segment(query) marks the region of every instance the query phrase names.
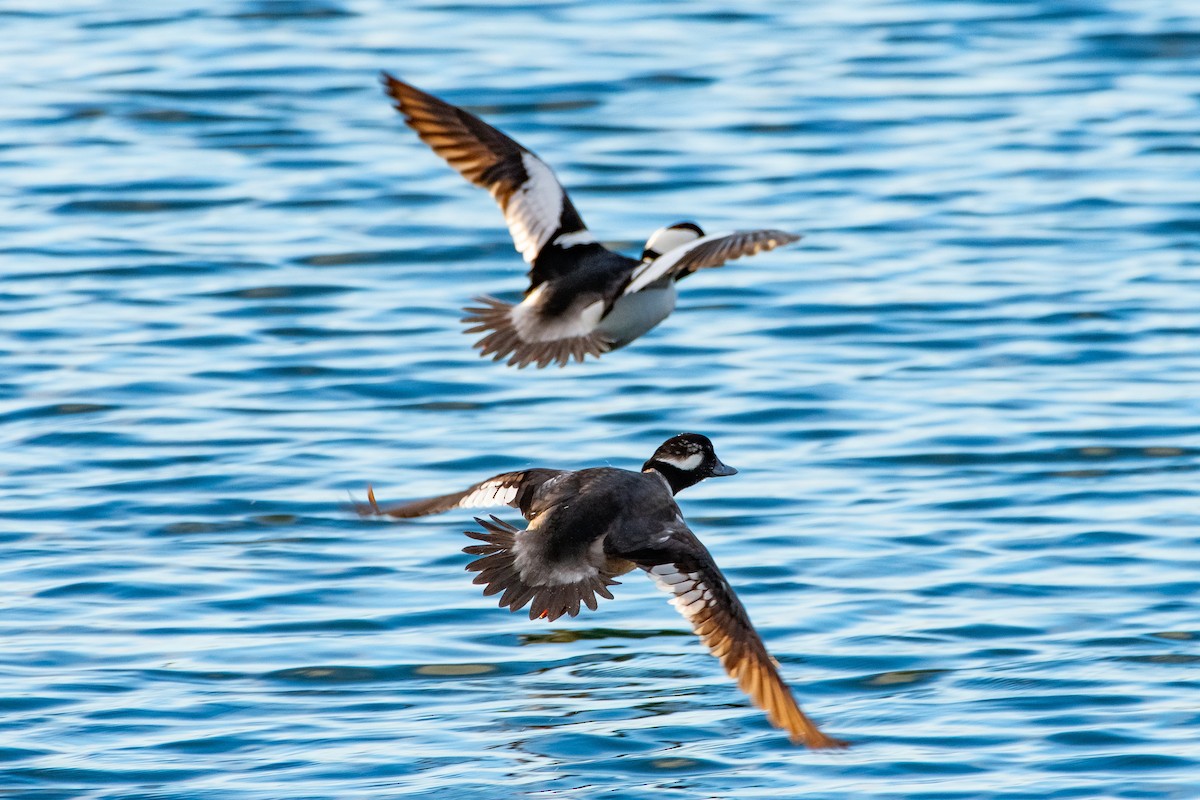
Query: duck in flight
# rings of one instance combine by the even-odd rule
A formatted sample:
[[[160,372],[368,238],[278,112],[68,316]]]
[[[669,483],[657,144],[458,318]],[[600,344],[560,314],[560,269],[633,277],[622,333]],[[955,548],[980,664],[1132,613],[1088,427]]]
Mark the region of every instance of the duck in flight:
[[[477,557],[466,569],[478,573],[473,582],[484,586],[484,596],[500,594],[499,605],[515,612],[530,605],[529,618],[553,620],[598,607],[597,597],[611,600],[616,577],[640,568],[671,596],[671,601],[742,689],[794,743],[814,748],[840,748],[847,743],[826,735],[801,710],[737,596],[708,551],[685,522],[673,495],[708,478],[737,473],[718,458],[710,440],[701,434],[685,433],[666,440],[638,472],[608,467],[571,471],[537,468],[499,474],[460,492],[391,506],[380,506],[369,489],[368,502],[357,507],[360,514],[413,518],[457,509],[507,505],[518,509],[529,523],[523,531],[497,518],[475,520],[485,531],[465,534],[482,543],[463,548],[466,553]]]
[[[540,368],[555,363],[561,366],[622,347],[654,328],[675,309],[676,283],[694,272],[800,240],[800,235],[767,228],[707,236],[695,223],[682,222],[660,229],[649,238],[640,261],[608,250],[590,233],[551,168],[535,154],[474,115],[383,72],[383,85],[408,125],[438,154],[469,181],[488,190],[501,207],[515,246],[529,265],[529,288],[516,306],[488,296],[476,297],[477,306],[466,308],[467,333],[485,333],[475,344],[482,354],[521,368],[533,364]]]

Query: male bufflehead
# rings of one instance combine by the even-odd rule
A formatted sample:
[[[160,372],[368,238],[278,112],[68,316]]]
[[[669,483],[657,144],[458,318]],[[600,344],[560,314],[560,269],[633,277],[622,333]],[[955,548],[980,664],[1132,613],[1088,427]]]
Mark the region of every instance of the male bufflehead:
[[[475,345],[482,354],[518,367],[560,365],[622,347],[652,329],[675,309],[676,282],[702,268],[718,267],[730,260],[764,251],[801,239],[797,234],[768,229],[707,236],[695,223],[683,222],[660,229],[649,238],[640,261],[610,251],[593,238],[551,168],[530,151],[470,113],[384,73],[382,82],[406,121],[432,149],[471,182],[488,190],[501,207],[516,248],[530,265],[530,286],[516,306],[484,295],[475,299],[481,305],[467,308],[468,333],[487,333]]]
[[[613,599],[608,587],[619,583],[614,578],[640,567],[671,597],[671,601],[742,689],[794,743],[816,748],[844,747],[846,743],[826,735],[800,709],[734,591],[703,544],[687,526],[673,495],[707,478],[736,474],[736,470],[720,462],[708,437],[686,432],[665,441],[638,472],[606,467],[572,471],[538,468],[500,474],[460,492],[381,508],[369,489],[368,503],[358,506],[359,513],[412,518],[454,509],[507,505],[519,509],[529,524],[523,531],[497,518],[475,519],[486,531],[465,534],[484,543],[463,548],[467,554],[478,556],[466,569],[479,573],[472,582],[485,585],[484,596],[502,593],[498,604],[515,612],[530,604],[530,619],[576,616],[583,605],[595,611],[598,597]]]

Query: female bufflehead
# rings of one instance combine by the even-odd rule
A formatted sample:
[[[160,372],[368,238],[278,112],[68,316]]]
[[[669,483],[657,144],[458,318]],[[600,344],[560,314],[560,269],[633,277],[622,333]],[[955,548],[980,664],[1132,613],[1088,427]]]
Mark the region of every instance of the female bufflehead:
[[[565,364],[622,347],[656,326],[675,309],[676,282],[702,268],[718,267],[730,260],[771,249],[801,239],[799,235],[777,230],[755,230],[708,236],[694,223],[682,222],[661,229],[650,236],[640,261],[612,252],[594,239],[551,169],[533,153],[473,115],[384,73],[383,82],[397,109],[424,142],[471,182],[488,190],[501,207],[516,247],[530,265],[530,286],[517,306],[487,296],[475,298],[480,306],[467,308],[468,333],[487,333],[474,346],[497,361],[507,357],[509,366]]]
[[[736,474],[736,470],[720,462],[708,437],[686,432],[665,441],[638,472],[606,467],[570,471],[537,468],[496,475],[461,492],[380,508],[371,490],[358,512],[404,518],[418,517],[454,509],[507,505],[519,509],[529,524],[523,531],[496,518],[476,519],[486,532],[467,531],[466,535],[484,543],[463,548],[466,553],[478,556],[466,569],[479,573],[472,582],[485,585],[484,596],[502,593],[498,604],[515,612],[529,603],[531,619],[555,620],[564,615],[576,616],[583,606],[595,611],[598,597],[613,599],[607,587],[618,584],[615,577],[640,567],[671,597],[671,601],[742,689],[795,743],[817,748],[843,747],[846,743],[825,735],[800,709],[734,591],[703,544],[687,526],[673,495],[707,478]]]

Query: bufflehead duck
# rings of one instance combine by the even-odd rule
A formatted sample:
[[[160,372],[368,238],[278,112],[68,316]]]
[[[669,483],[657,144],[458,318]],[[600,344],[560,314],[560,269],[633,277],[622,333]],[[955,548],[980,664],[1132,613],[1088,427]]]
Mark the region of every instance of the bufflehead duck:
[[[432,149],[471,182],[488,190],[501,207],[517,250],[530,265],[530,284],[521,303],[513,305],[488,296],[476,297],[477,306],[466,308],[467,333],[486,333],[474,346],[497,361],[507,358],[510,367],[561,365],[622,347],[653,328],[674,310],[677,281],[695,272],[799,240],[800,235],[771,229],[742,231],[721,235],[706,235],[695,223],[683,222],[660,229],[649,238],[640,261],[610,251],[593,238],[551,168],[530,151],[470,113],[384,73],[383,85],[405,120]]]
[[[466,569],[478,573],[473,582],[484,585],[484,596],[501,594],[499,605],[515,612],[530,604],[529,618],[555,620],[563,615],[576,616],[583,606],[595,611],[598,597],[613,599],[608,587],[619,583],[614,578],[639,567],[657,583],[738,685],[794,743],[816,748],[841,748],[847,744],[824,734],[800,709],[734,591],[703,544],[687,526],[673,495],[705,479],[736,474],[736,470],[720,462],[708,437],[686,432],[664,442],[638,472],[606,467],[570,471],[538,468],[499,474],[460,492],[388,507],[379,507],[371,490],[368,503],[358,507],[360,514],[412,518],[454,509],[506,505],[519,509],[529,524],[523,531],[497,518],[476,519],[485,532],[466,531],[466,535],[483,543],[464,548],[464,552],[478,557]]]

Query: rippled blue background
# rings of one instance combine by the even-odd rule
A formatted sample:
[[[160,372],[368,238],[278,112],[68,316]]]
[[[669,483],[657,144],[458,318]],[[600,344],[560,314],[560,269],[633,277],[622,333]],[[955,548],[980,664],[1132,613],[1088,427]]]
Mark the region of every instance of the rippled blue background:
[[[775,3],[388,3],[377,0],[5,3],[0,264],[0,473],[0,796],[26,798],[822,798],[1194,798],[1200,796],[1200,557],[1200,316],[1200,14],[1191,0]],[[358,519],[340,505],[373,481],[382,500],[444,492],[523,465],[636,467],[665,436],[704,431],[741,475],[691,489],[682,507],[737,587],[808,711],[858,747],[835,755],[796,750],[749,705],[650,583],[634,574],[598,612],[546,626],[495,609],[463,572],[466,511],[399,525]],[[553,163],[596,234],[632,253],[658,225],[691,218],[714,230],[770,225],[806,232],[801,245],[689,279],[676,315],[634,346],[580,369],[516,372],[476,358],[457,320],[472,294],[519,292],[524,269],[489,198],[446,168],[402,124],[376,86],[383,68],[482,113]]]

